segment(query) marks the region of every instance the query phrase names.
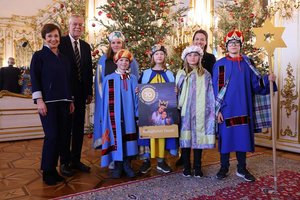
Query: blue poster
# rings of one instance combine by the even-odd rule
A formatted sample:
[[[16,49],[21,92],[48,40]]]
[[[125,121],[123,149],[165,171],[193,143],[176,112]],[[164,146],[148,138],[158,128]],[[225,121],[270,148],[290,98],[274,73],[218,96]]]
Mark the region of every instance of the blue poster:
[[[178,137],[178,130],[179,117],[177,107],[177,96],[175,90],[175,83],[155,83],[153,84],[139,84],[139,103],[138,107],[139,111],[139,116],[138,125],[140,128],[140,135],[144,136],[144,138],[151,138]],[[146,137],[142,132],[152,133],[152,136],[147,135]],[[161,132],[167,133],[162,135]]]

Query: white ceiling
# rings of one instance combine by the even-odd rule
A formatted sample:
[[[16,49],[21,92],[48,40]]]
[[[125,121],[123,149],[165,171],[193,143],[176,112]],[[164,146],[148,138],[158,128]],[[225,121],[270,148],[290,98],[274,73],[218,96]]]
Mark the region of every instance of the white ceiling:
[[[28,16],[35,16],[38,12],[39,9],[44,9],[53,4],[54,2],[54,0],[0,0],[0,18],[9,18],[13,15]]]

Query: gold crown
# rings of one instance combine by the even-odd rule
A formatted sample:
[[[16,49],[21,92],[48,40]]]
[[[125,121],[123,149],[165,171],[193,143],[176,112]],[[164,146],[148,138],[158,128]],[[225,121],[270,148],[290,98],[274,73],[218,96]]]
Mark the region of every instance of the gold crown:
[[[168,101],[159,100],[159,107],[162,106],[164,106],[166,109],[168,105]]]

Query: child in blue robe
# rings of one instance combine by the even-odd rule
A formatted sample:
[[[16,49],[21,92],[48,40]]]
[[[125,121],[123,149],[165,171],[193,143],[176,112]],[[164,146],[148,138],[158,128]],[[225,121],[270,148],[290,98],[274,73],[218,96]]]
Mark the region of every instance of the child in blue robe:
[[[102,153],[101,162],[101,166],[104,167],[108,166],[114,160],[114,167],[112,175],[113,178],[120,178],[123,171],[125,172],[128,177],[134,177],[135,173],[131,167],[130,158],[136,156],[138,153],[137,141],[136,118],[138,115],[137,105],[138,106],[137,96],[134,89],[137,87],[137,79],[135,75],[129,74],[128,67],[133,58],[132,54],[127,50],[122,49],[115,54],[114,61],[117,65],[115,72],[105,77],[103,83],[103,101],[102,106],[103,114],[102,119],[103,119],[101,135]]]
[[[277,78],[273,74],[264,76],[260,76],[256,69],[252,66],[248,57],[240,55],[240,51],[244,40],[242,33],[239,31],[235,30],[228,33],[225,38],[225,42],[228,53],[227,55],[216,62],[213,69],[213,83],[214,93],[216,97],[216,115],[218,122],[218,145],[221,161],[221,167],[217,175],[217,179],[224,179],[229,171],[229,162],[230,152],[236,152],[236,156],[238,161],[236,175],[249,182],[255,181],[255,177],[246,169],[246,152],[254,152],[254,129],[253,96],[256,94],[265,95],[270,93],[269,84]]]

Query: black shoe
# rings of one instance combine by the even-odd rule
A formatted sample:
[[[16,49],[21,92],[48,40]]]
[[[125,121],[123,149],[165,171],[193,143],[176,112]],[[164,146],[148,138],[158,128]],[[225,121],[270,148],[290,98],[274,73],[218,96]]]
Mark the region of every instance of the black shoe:
[[[191,169],[189,168],[185,168],[183,171],[183,176],[186,177],[191,177],[192,173],[191,175]]]
[[[114,169],[112,171],[112,178],[117,179],[121,178],[122,173],[123,169],[123,161],[114,161]]]
[[[162,162],[158,162],[157,165],[156,169],[157,167],[157,171],[158,170],[164,173],[168,173],[172,171],[172,170],[164,160]]]
[[[142,174],[145,174],[151,170],[151,165],[150,160],[145,160],[139,170]]]
[[[201,167],[198,167],[194,169],[194,177],[198,178],[203,177],[203,173],[201,169]]]
[[[72,170],[68,164],[61,164],[59,170],[60,168],[60,171],[61,175],[65,176],[70,177],[74,175],[74,171]]]
[[[225,178],[226,177],[228,172],[229,172],[229,169],[225,167],[221,167],[219,171],[216,176],[217,178],[217,179],[221,180]]]
[[[53,172],[54,171],[43,171],[43,180],[45,184],[51,186],[56,185],[57,182],[56,177]]]
[[[58,173],[55,169],[54,174],[54,176],[57,182],[64,182],[65,180],[65,178],[58,174]]]
[[[122,172],[122,170],[118,169],[113,169],[112,172],[112,177],[113,179],[117,179],[121,178]]]
[[[175,165],[176,167],[183,166],[183,160],[181,155],[180,158],[176,161]]]
[[[127,159],[123,162],[123,169],[125,173],[127,176],[127,177],[131,178],[135,177],[135,173],[132,168],[131,165],[130,161]]]
[[[254,182],[256,180],[254,176],[245,168],[241,168],[237,170],[236,175],[239,177],[241,177],[248,182]]]
[[[74,169],[84,172],[89,173],[91,169],[90,167],[81,162],[75,162],[77,163],[72,163],[71,166],[72,169]]]

